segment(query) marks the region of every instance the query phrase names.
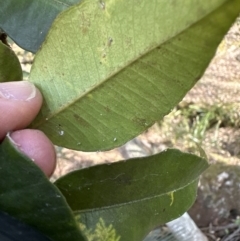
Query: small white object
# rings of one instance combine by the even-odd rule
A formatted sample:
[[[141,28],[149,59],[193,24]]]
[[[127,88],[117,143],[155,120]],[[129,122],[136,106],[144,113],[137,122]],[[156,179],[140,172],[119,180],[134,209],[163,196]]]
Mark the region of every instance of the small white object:
[[[60,130],[59,133],[62,137],[64,135],[64,131],[62,130]]]
[[[221,173],[217,176],[218,182],[222,182],[228,178],[229,178],[229,174],[227,172],[223,172]]]

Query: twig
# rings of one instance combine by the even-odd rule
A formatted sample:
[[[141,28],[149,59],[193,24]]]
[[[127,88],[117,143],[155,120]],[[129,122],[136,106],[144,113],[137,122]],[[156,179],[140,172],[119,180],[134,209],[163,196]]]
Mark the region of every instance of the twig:
[[[204,233],[204,235],[205,235],[209,238],[214,241],[216,240],[216,236],[212,234],[208,233]]]
[[[232,241],[234,237],[240,233],[240,227],[237,229],[230,235],[224,240],[222,241]]]
[[[20,62],[23,64],[32,64],[33,62],[33,60],[25,60]]]
[[[203,231],[209,230],[212,231],[210,230],[215,231],[220,231],[221,230],[234,228],[239,227],[239,224],[231,223],[233,224],[229,224],[225,226],[215,227],[209,227],[199,228]]]

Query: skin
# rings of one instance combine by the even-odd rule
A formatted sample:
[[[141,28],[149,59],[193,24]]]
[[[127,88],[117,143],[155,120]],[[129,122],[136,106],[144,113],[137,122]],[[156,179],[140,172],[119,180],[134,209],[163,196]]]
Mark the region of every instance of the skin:
[[[4,90],[2,82],[0,85],[0,142],[4,139],[8,132],[15,145],[16,144],[17,148],[35,162],[46,175],[46,176],[50,177],[55,169],[56,163],[56,155],[54,147],[50,140],[46,136],[44,133],[38,130],[26,129],[27,126],[31,123],[38,113],[41,107],[42,103],[42,96],[39,90],[33,87],[35,92],[27,101],[16,98],[7,98],[1,95],[1,89]],[[11,86],[16,85],[12,81]]]

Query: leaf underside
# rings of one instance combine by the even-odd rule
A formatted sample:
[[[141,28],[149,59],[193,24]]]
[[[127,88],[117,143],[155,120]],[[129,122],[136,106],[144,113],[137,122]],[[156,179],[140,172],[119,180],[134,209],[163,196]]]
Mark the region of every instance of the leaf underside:
[[[59,179],[55,183],[65,197],[72,210],[77,212],[80,216],[81,223],[85,224],[88,229],[93,229],[101,218],[108,225],[112,225],[116,232],[121,236],[120,240],[129,241],[139,241],[153,228],[158,225],[169,221],[181,215],[191,206],[194,201],[196,196],[197,184],[196,180],[199,176],[208,166],[208,162],[204,159],[191,154],[185,153],[172,149],[152,156],[141,158],[132,159],[108,165],[100,165],[76,171],[69,174]]]
[[[169,112],[184,96],[200,77],[212,58],[219,43],[239,12],[240,8],[240,2],[236,0],[226,1],[200,1],[196,0],[187,2],[182,7],[182,2],[172,0],[167,3],[163,0],[143,1],[119,1],[107,0],[103,3],[97,0],[85,1],[61,14],[56,20],[35,60],[29,79],[42,90],[45,100],[43,108],[32,126],[45,132],[56,145],[63,146],[73,149],[86,151],[107,150],[121,145],[142,132]]]
[[[7,213],[12,216],[40,231],[54,241],[64,241],[68,240],[75,241],[85,241],[85,239],[82,235],[77,227],[75,220],[71,211],[60,192],[54,185],[50,183],[46,176],[42,172],[34,163],[15,149],[9,138],[6,138],[0,146],[0,175],[1,179],[0,186],[0,210]]]

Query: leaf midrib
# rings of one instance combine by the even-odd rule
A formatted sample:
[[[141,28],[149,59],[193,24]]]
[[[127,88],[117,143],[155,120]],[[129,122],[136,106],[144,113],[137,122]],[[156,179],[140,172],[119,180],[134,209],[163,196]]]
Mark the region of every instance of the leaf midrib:
[[[174,193],[181,190],[194,183],[200,177],[196,177],[192,182],[190,182],[187,184],[171,191],[165,192],[161,194],[155,195],[150,197],[146,197],[141,199],[134,200],[126,202],[123,202],[118,204],[114,204],[112,205],[95,208],[85,209],[77,210],[73,210],[74,214],[76,212],[81,213],[92,212],[106,210],[115,208],[125,206],[132,204],[138,203],[153,199],[158,198],[165,195],[168,195],[173,192]],[[169,195],[169,199],[171,198]],[[72,206],[70,205],[69,205],[70,207]]]

